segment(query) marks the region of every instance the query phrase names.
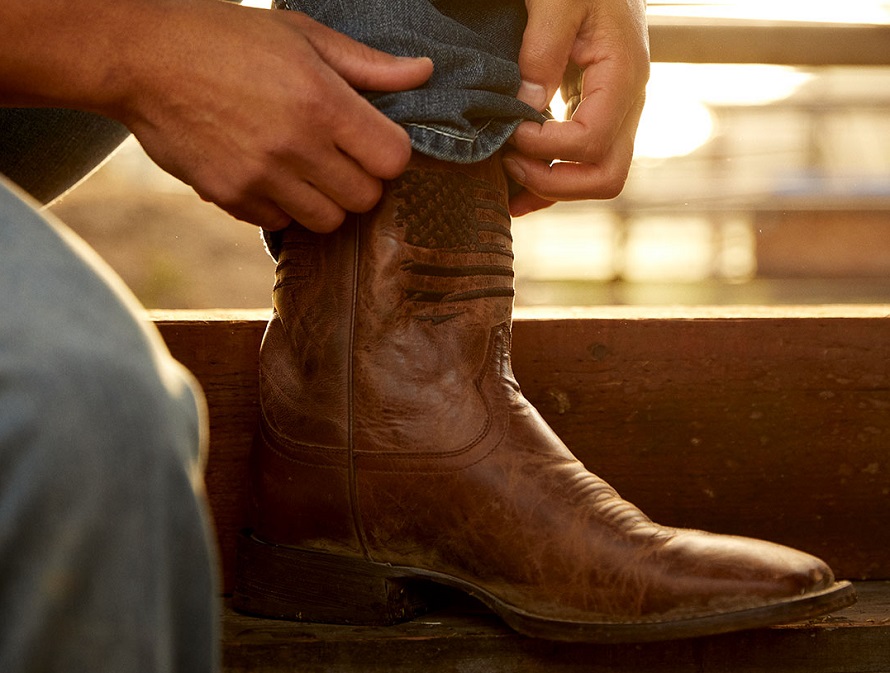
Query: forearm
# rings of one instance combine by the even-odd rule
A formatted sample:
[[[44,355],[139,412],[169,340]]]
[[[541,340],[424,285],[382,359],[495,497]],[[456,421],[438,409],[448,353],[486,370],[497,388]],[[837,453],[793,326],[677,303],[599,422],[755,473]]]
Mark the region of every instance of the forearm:
[[[145,8],[132,0],[4,0],[0,6],[0,105],[33,105],[70,107],[108,113],[117,106],[124,95],[127,65],[130,54],[140,39],[142,16],[132,16],[131,10],[141,11]]]
[[[271,229],[283,228],[293,219],[320,232],[333,229],[342,221],[345,211],[364,212],[377,203],[382,181],[400,175],[412,152],[407,132],[376,110],[358,91],[399,91],[418,87],[430,77],[433,63],[427,59],[399,58],[371,49],[296,12],[275,12],[240,7],[217,0],[0,0],[0,106],[38,105],[68,107],[102,114],[125,123],[157,165],[194,187],[198,194],[238,217]]]

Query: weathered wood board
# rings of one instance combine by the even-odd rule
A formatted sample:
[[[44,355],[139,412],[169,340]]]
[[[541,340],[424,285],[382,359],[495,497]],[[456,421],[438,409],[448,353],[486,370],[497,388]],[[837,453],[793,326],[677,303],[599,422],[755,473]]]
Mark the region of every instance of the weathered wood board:
[[[759,537],[797,546],[825,558],[842,578],[890,579],[890,374],[890,306],[848,307],[693,309],[612,309],[518,314],[514,327],[513,366],[527,396],[581,459],[656,520],[663,523]],[[181,312],[152,315],[173,353],[194,372],[205,388],[210,408],[211,446],[207,475],[208,491],[219,537],[226,589],[230,587],[235,535],[246,522],[246,463],[257,415],[256,360],[264,325],[263,312],[230,312],[211,315]]]
[[[812,621],[733,634],[669,642],[634,645],[597,645],[557,643],[521,637],[505,627],[495,616],[469,602],[458,600],[455,605],[404,624],[391,627],[351,627],[293,623],[252,618],[225,609],[223,662],[226,673],[356,673],[415,673],[420,670],[430,673],[548,673],[563,672],[608,673],[886,673],[890,668],[890,582],[858,583],[860,602],[848,609]]]

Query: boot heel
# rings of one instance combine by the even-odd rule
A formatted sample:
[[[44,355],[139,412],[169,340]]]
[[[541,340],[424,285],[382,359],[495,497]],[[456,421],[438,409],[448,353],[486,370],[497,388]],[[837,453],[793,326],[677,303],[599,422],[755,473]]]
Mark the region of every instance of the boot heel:
[[[233,595],[233,607],[242,612],[267,617],[299,621],[341,624],[390,625],[410,620],[438,606],[443,594],[433,585],[402,576],[390,566],[323,553],[265,543],[244,532],[238,539],[235,589]]]

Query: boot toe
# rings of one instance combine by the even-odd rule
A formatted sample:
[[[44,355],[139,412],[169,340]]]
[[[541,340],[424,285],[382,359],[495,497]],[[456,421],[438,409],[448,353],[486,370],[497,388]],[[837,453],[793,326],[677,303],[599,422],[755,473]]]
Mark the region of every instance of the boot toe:
[[[710,609],[722,611],[779,602],[822,591],[832,586],[835,581],[834,573],[823,561],[807,553],[769,542],[733,536],[715,535],[693,531],[682,531],[664,546],[671,558],[665,566],[665,574],[672,589],[669,593],[680,603],[694,597],[699,609]]]

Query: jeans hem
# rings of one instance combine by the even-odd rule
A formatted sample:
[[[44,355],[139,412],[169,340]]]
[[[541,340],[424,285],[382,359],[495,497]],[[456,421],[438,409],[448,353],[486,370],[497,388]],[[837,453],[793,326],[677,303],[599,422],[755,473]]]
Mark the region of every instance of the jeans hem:
[[[441,160],[464,164],[474,163],[487,159],[501,148],[523,120],[521,119],[507,121],[492,119],[477,129],[472,138],[456,132],[453,129],[432,124],[402,123],[409,135],[413,148],[420,153]]]

